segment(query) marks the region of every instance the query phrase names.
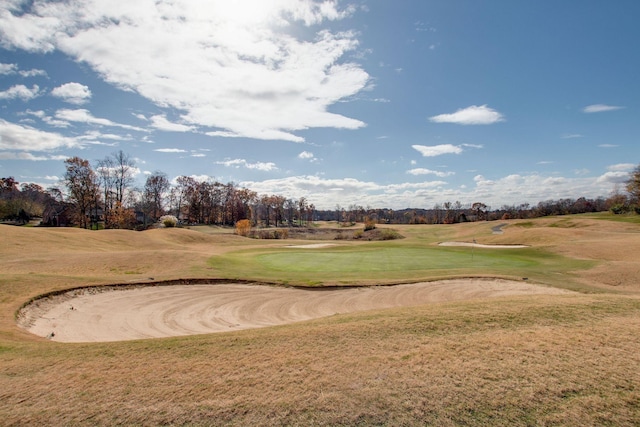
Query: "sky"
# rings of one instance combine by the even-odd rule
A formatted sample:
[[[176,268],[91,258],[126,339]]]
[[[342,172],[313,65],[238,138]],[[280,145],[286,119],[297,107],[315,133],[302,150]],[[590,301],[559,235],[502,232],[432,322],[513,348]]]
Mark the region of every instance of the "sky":
[[[262,194],[304,197],[321,210],[354,205],[376,208],[430,208],[446,202],[484,203],[492,208],[566,198],[595,198],[623,190],[630,171],[640,163],[640,3],[636,0],[540,0],[418,0],[324,1],[302,0],[67,0],[63,1],[3,0],[0,4],[0,176],[49,187],[62,185],[65,158],[79,156],[97,166],[98,161],[121,150],[136,162],[136,185],[142,187],[149,173],[164,172],[171,181],[182,175],[237,184]]]

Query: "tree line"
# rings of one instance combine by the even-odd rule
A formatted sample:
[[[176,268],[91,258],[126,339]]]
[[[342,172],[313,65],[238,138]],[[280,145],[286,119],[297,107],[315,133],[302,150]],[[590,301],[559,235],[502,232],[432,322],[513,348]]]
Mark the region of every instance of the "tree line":
[[[405,209],[399,210],[365,207],[353,204],[347,207],[336,206],[334,210],[319,210],[304,197],[293,199],[278,195],[262,195],[231,182],[223,183],[213,180],[201,180],[187,176],[179,176],[172,184],[165,173],[157,171],[147,176],[143,187],[135,187],[136,164],[129,155],[119,151],[98,161],[95,168],[86,159],[72,157],[65,160],[64,191],[57,187],[45,189],[35,184],[20,184],[12,177],[0,178],[0,219],[23,224],[35,217],[42,218],[42,225],[55,226],[79,226],[85,228],[114,228],[143,229],[156,222],[164,215],[174,215],[180,224],[204,224],[232,226],[241,220],[247,220],[254,227],[282,227],[305,226],[314,221],[335,221],[345,224],[368,223],[409,224],[448,224],[471,221],[509,219],[608,211],[615,213],[640,212],[640,164],[634,169],[625,185],[625,192],[615,191],[610,197],[549,200],[536,204],[507,205],[494,209],[481,202],[464,205],[460,201],[440,203],[429,209]]]
[[[262,195],[231,182],[223,183],[213,180],[201,180],[187,176],[179,176],[172,184],[165,173],[156,171],[147,176],[143,187],[135,187],[136,164],[129,155],[119,151],[98,161],[95,169],[88,160],[76,156],[64,160],[65,172],[62,184],[65,191],[55,187],[46,189],[34,184],[23,184],[20,188],[14,178],[2,178],[0,189],[0,219],[11,220],[24,223],[34,217],[42,218],[42,225],[55,226],[79,226],[85,228],[112,228],[143,229],[156,222],[164,215],[173,215],[181,224],[207,224],[231,226],[244,219],[251,221],[252,225],[271,226],[305,226],[312,220],[315,207],[303,197],[295,200],[276,195]]]

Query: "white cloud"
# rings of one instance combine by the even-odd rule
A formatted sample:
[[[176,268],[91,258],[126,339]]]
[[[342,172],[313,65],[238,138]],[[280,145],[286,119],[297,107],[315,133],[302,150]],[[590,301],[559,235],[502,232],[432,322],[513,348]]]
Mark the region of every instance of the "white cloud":
[[[619,171],[609,171],[597,178],[597,183],[603,184],[601,183],[615,184],[622,184],[626,182],[629,178],[629,172]]]
[[[463,150],[461,147],[450,144],[443,144],[434,146],[414,145],[411,147],[421,153],[425,157],[433,157],[442,155],[447,154],[459,154],[463,152]]]
[[[16,73],[18,69],[17,64],[12,64],[0,63],[0,75],[7,75],[14,74]]]
[[[161,148],[159,149],[154,149],[153,151],[157,152],[168,153],[186,153],[187,151],[183,149],[173,148]]]
[[[26,152],[0,152],[0,160],[17,160],[38,161],[42,161],[51,160],[51,158],[46,156],[34,156],[33,154]]]
[[[440,177],[445,177],[454,175],[456,173],[450,171],[446,172],[440,171],[436,171],[424,168],[413,168],[415,169],[408,170],[407,173],[415,176],[422,175],[434,175]]]
[[[563,139],[570,139],[581,138],[584,136],[580,134],[564,134],[560,137]]]
[[[77,148],[83,146],[78,140],[55,133],[42,131],[34,128],[13,123],[0,119],[0,150],[40,151],[46,151],[64,148]]]
[[[150,118],[153,127],[159,130],[177,132],[188,132],[196,129],[192,126],[188,126],[183,124],[171,122],[163,115],[155,115]]]
[[[353,6],[340,7],[337,1],[285,0],[270,2],[259,0],[239,3],[222,0],[203,2],[171,2],[115,0],[108,2],[100,0],[72,0],[64,2],[38,2],[24,5],[20,11],[9,6],[0,15],[0,45],[4,48],[43,52],[58,50],[91,67],[108,82],[123,89],[135,91],[159,106],[179,109],[185,124],[211,128],[210,136],[232,136],[300,142],[305,140],[294,132],[320,126],[355,130],[366,125],[360,120],[329,112],[328,108],[337,102],[348,99],[367,87],[369,76],[359,65],[345,60],[344,55],[358,48],[357,33],[351,31],[333,32],[322,30],[307,38],[300,32],[289,31],[290,24],[297,22],[309,26],[349,16],[357,10]]]
[[[24,85],[20,84],[19,85],[15,85],[4,91],[0,91],[0,99],[10,100],[19,98],[24,101],[28,101],[38,96],[39,92],[39,85],[33,85],[31,89],[30,89]]]
[[[594,198],[609,195],[616,184],[624,177],[609,171],[600,176],[573,176],[569,178],[561,176],[534,174],[525,175],[513,174],[501,177],[486,178],[482,175],[476,175],[470,185],[462,184],[451,186],[446,182],[440,181],[407,182],[395,184],[385,184],[348,178],[335,179],[316,176],[296,176],[260,181],[246,181],[239,184],[262,194],[277,194],[293,198],[306,197],[320,209],[335,209],[336,205],[347,206],[354,204],[364,206],[383,207],[398,209],[417,207],[430,208],[437,204],[458,201],[464,204],[482,202],[495,209],[508,205],[526,203],[534,205],[541,201],[581,197]]]
[[[250,163],[244,159],[234,159],[230,160],[220,161],[214,163],[228,167],[233,167],[237,168],[242,167],[249,169],[264,171],[270,171],[279,170],[275,163],[269,162],[262,162]]]
[[[60,98],[69,103],[80,105],[88,102],[92,95],[92,94],[88,87],[79,83],[74,82],[70,82],[62,85],[55,88],[51,91],[51,95]]]
[[[602,104],[594,104],[584,107],[582,111],[585,113],[596,113],[600,112],[613,111],[625,108],[621,106],[614,106]]]
[[[12,64],[0,63],[0,75],[11,75],[18,74],[22,77],[46,76],[47,74],[45,70],[38,69],[24,70],[19,70],[18,65],[16,64]]]
[[[22,70],[18,71],[19,75],[26,78],[27,77],[43,76],[47,76],[47,72],[45,70],[39,69],[32,69],[30,70]]]
[[[486,105],[478,106],[474,105],[463,109],[460,109],[451,114],[441,114],[429,118],[430,121],[437,123],[451,123],[465,125],[486,125],[504,121],[503,115],[495,110],[490,108]]]
[[[143,132],[146,130],[141,128],[124,124],[117,123],[107,119],[94,117],[87,109],[77,109],[73,110],[69,109],[60,109],[54,114],[57,119],[73,122],[77,122],[102,126],[116,127]]]
[[[636,165],[632,163],[620,163],[622,164],[617,164],[608,166],[606,170],[613,171],[624,171],[628,172],[632,170],[636,167]]]
[[[104,133],[97,131],[89,131],[83,135],[76,138],[79,140],[88,140],[95,141],[103,139],[118,141],[129,141],[133,139],[131,135],[122,135],[110,133]]]
[[[314,158],[314,154],[312,152],[304,151],[298,155],[298,158],[302,159],[309,160]]]

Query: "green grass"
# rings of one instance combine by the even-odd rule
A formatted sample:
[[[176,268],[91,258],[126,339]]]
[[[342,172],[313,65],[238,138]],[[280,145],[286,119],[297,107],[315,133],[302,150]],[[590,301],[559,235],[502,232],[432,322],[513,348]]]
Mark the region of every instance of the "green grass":
[[[414,246],[404,244],[377,243],[369,245],[350,246],[320,249],[277,248],[239,251],[211,258],[208,263],[223,276],[234,277],[241,267],[245,278],[259,277],[274,281],[311,284],[357,282],[398,282],[437,278],[443,275],[458,276],[491,275],[513,277],[525,277],[547,281],[567,276],[570,271],[592,267],[593,263],[566,258],[538,249],[498,249],[435,247],[430,245]]]

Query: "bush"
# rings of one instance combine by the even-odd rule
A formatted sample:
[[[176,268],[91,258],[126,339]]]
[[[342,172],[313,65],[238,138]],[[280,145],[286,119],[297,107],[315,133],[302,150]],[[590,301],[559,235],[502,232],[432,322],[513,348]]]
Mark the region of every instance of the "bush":
[[[251,224],[249,220],[248,219],[244,219],[236,222],[235,228],[235,232],[236,234],[244,237],[248,237],[250,235],[251,229]]]
[[[610,211],[614,214],[623,214],[629,212],[629,208],[626,205],[622,204],[616,204],[610,208]]]
[[[368,231],[372,230],[376,228],[376,221],[368,217],[366,217],[364,221],[365,226],[364,227],[364,231]]]
[[[402,238],[402,237],[399,233],[394,230],[388,229],[383,229],[381,235],[381,239],[384,240],[393,240]]]
[[[264,230],[259,230],[254,233],[252,233],[252,237],[260,239],[288,239],[288,229],[277,229],[273,230],[267,229],[262,229]]]
[[[165,215],[161,217],[160,216],[159,222],[164,225],[164,227],[168,228],[172,228],[176,226],[178,222],[178,220],[175,216],[171,215]]]

